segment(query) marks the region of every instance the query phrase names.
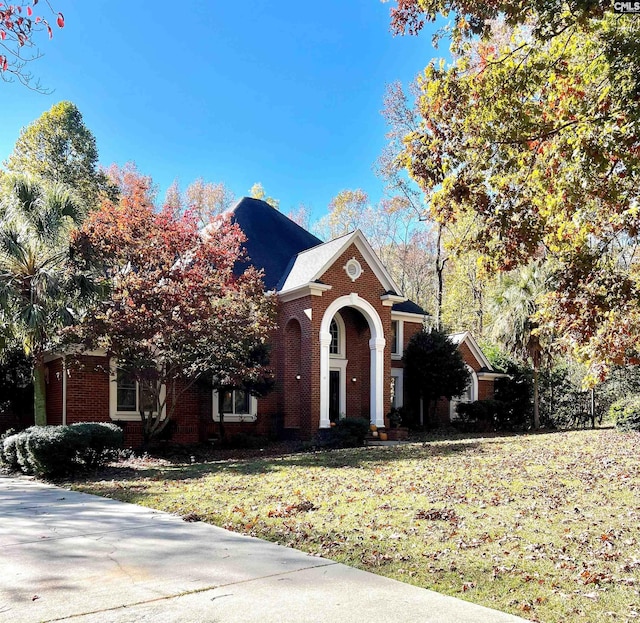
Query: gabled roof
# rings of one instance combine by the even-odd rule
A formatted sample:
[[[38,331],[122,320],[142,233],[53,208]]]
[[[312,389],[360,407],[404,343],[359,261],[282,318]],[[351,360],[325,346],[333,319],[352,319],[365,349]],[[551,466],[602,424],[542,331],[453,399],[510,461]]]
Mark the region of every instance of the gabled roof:
[[[316,282],[334,262],[351,244],[355,245],[387,292],[400,295],[400,290],[377,256],[360,230],[357,230],[328,242],[298,253],[291,265],[290,269],[279,284],[279,291],[283,293],[293,290],[310,283]]]
[[[264,283],[267,290],[275,289],[292,260],[299,252],[322,244],[321,240],[263,201],[256,199],[245,197],[226,213],[231,215],[232,221],[238,224],[246,237],[245,248],[250,259],[237,268],[242,272],[246,266],[251,265],[264,271]]]
[[[467,331],[451,334],[448,337],[453,343],[459,346],[463,343],[466,343],[474,357],[484,371],[493,372],[494,370],[491,364],[484,354],[471,334]]]

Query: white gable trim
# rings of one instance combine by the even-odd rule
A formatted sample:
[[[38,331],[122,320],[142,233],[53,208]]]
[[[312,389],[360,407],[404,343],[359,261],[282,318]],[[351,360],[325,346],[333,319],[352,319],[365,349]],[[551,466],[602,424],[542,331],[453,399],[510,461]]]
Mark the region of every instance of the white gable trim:
[[[280,301],[286,302],[307,296],[321,296],[324,292],[332,289],[331,285],[312,282],[287,291],[279,293]]]
[[[323,274],[327,271],[346,250],[353,243],[386,291],[391,291],[397,294],[401,291],[385,268],[360,230],[356,231],[343,237],[341,244],[336,244],[340,239],[336,239],[324,244],[329,245],[335,244],[337,248],[326,261],[308,278],[308,283],[288,290],[287,286],[288,278],[280,292],[281,296],[287,295],[306,286],[318,281]],[[318,253],[319,245],[306,251],[299,253],[289,274],[292,275],[296,268],[295,264],[299,261],[303,261],[306,253]]]
[[[484,354],[471,334],[467,330],[461,334],[456,334],[449,336],[459,347],[462,343],[466,343],[473,356],[482,368],[487,368],[488,371],[493,372],[493,368],[489,361]]]

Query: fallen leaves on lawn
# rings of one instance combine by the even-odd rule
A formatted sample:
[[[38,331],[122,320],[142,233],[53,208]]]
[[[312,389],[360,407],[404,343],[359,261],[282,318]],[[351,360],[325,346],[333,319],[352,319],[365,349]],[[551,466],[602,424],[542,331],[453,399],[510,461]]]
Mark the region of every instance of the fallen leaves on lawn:
[[[621,621],[639,618],[640,562],[640,435],[607,430],[449,440],[392,447],[369,448],[192,466],[153,473],[153,479],[132,469],[120,480],[90,483],[76,488],[196,518],[387,576],[546,623],[597,623],[614,618]]]

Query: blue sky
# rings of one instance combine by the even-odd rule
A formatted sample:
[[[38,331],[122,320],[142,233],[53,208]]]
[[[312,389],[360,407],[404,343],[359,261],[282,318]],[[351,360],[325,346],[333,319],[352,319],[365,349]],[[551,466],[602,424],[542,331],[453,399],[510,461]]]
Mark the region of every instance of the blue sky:
[[[65,14],[66,26],[39,46],[46,56],[31,65],[32,70],[53,93],[48,96],[32,92],[17,84],[0,84],[0,161],[9,155],[20,130],[59,100],[74,101],[97,140],[102,165],[135,161],[141,171],[154,177],[162,196],[175,177],[183,187],[198,177],[214,182],[224,182],[239,196],[246,194],[254,182],[261,182],[269,195],[279,199],[284,213],[303,203],[312,208],[315,219],[325,214],[330,199],[343,189],[362,187],[374,202],[382,196],[383,185],[371,169],[385,143],[385,124],[380,112],[386,85],[398,79],[407,85],[433,58],[446,52],[433,49],[429,31],[418,37],[393,37],[389,31],[389,5],[375,0],[328,0],[318,3],[283,0],[224,1],[220,0],[148,1],[134,3],[124,0],[50,0],[53,7]]]

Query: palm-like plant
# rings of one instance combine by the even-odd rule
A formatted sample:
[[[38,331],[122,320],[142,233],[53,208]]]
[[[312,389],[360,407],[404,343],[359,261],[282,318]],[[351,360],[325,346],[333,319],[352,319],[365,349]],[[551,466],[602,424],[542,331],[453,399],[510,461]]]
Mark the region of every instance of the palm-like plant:
[[[490,333],[492,338],[503,345],[511,353],[525,361],[531,361],[534,373],[534,428],[540,428],[539,404],[539,371],[545,359],[551,355],[551,343],[541,335],[539,326],[536,320],[536,314],[541,297],[549,291],[548,278],[543,266],[538,263],[533,263],[505,276],[501,280],[492,302],[494,319]]]
[[[72,269],[69,251],[70,233],[81,221],[84,215],[80,205],[69,191],[60,185],[43,183],[23,176],[12,176],[3,180],[4,186],[0,207],[0,340],[0,353],[7,344],[20,344],[33,363],[34,399],[35,420],[37,424],[46,424],[44,353],[52,346],[58,329],[73,322],[75,307],[91,285]]]

